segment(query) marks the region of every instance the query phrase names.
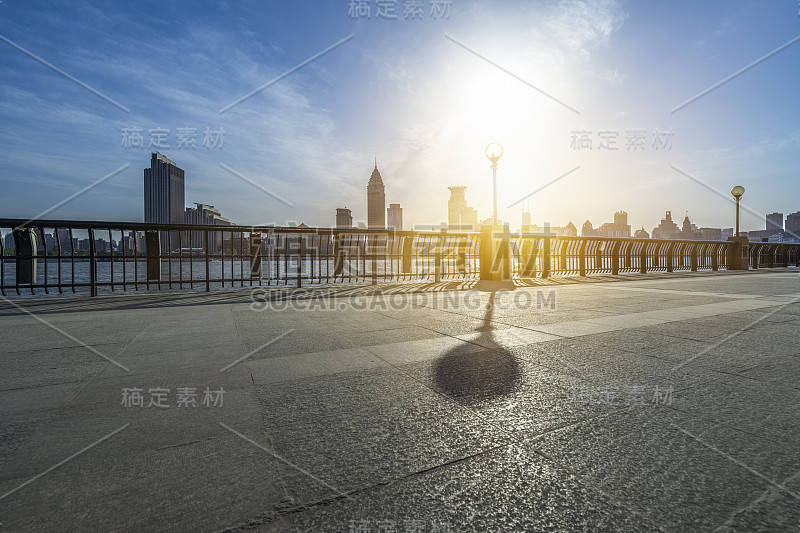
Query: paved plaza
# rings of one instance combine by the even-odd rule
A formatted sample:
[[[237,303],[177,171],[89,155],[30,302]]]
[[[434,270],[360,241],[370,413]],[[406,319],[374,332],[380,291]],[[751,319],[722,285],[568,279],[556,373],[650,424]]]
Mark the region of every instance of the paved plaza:
[[[197,293],[123,294],[93,298],[60,297],[0,299],[0,531],[340,531],[344,532],[467,531],[800,531],[800,278],[795,268],[746,272],[692,273],[587,278],[539,283],[451,283]]]

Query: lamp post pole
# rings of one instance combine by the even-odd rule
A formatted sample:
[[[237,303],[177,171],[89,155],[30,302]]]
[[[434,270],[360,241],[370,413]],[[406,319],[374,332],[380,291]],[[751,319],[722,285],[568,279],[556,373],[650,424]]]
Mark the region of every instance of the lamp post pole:
[[[731,188],[731,193],[734,197],[736,202],[736,217],[735,236],[738,237],[740,236],[740,223],[739,225],[740,217],[740,199],[745,191],[744,187],[738,185]]]
[[[497,187],[496,172],[499,160],[503,153],[503,147],[498,143],[491,143],[486,147],[485,154],[492,164],[493,176],[493,225],[498,225],[497,206]]]

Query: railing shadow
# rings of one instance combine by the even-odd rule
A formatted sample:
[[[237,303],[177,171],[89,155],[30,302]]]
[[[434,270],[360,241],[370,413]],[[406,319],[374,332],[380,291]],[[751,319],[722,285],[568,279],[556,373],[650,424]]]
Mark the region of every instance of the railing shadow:
[[[521,373],[517,359],[504,349],[496,348],[489,351],[468,352],[462,347],[455,347],[436,361],[433,371],[435,384],[439,390],[463,404],[472,405],[512,394],[517,391],[521,380]],[[514,283],[486,282],[479,282],[472,289],[489,293],[489,302],[481,325],[475,330],[481,334],[471,342],[485,346],[492,346],[494,337],[491,321],[494,312],[496,293],[501,290],[514,290]]]

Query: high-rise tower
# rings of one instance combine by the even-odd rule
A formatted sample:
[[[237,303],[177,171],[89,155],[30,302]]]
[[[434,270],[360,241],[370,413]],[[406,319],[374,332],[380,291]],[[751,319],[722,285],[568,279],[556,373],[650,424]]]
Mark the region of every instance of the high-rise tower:
[[[185,208],[184,185],[184,171],[178,167],[175,163],[160,153],[152,153],[151,162],[151,168],[144,168],[144,221],[149,223],[172,224],[183,224]]]
[[[403,227],[402,208],[400,204],[396,204],[392,203],[387,210],[387,229],[402,231]]]
[[[448,226],[452,228],[458,228],[462,223],[461,218],[462,212],[467,206],[465,195],[466,186],[451,186],[447,188],[451,191],[451,196],[448,202]]]
[[[367,190],[368,229],[385,229],[386,225],[386,221],[385,190],[381,175],[377,168],[377,162],[375,159],[375,166],[368,183]]]
[[[346,208],[336,208],[336,228],[343,229],[348,229],[352,228],[352,217],[351,210],[345,207]]]
[[[144,168],[144,221],[149,223],[170,224],[183,224],[185,215],[184,172],[172,161],[160,153],[152,153],[150,168]],[[178,249],[184,244],[181,240],[181,235],[178,231],[159,232],[161,253]]]

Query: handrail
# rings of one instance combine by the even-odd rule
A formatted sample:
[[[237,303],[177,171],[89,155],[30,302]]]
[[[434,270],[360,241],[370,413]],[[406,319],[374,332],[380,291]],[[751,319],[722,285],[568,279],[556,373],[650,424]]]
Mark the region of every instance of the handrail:
[[[114,221],[32,220],[0,218],[0,291],[1,295],[58,291],[94,295],[113,291],[198,290],[258,286],[301,286],[305,284],[364,284],[386,282],[484,279],[490,265],[504,276],[523,278],[546,278],[552,276],[662,272],[800,266],[800,244],[784,243],[671,239],[643,239],[627,237],[588,237],[509,233],[507,228],[497,232],[401,231],[382,229],[275,226],[164,224]],[[488,253],[496,257],[483,256],[481,250],[486,245]]]

